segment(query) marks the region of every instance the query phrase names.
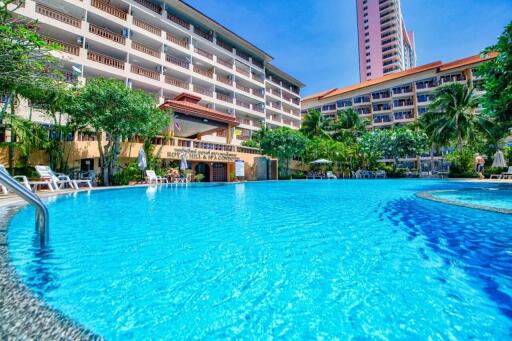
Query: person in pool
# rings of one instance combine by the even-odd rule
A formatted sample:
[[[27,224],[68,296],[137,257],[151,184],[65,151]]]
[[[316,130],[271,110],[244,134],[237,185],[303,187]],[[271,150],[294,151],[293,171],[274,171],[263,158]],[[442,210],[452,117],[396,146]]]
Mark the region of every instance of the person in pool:
[[[479,176],[480,180],[485,179],[485,177],[483,174],[483,173],[485,162],[484,158],[479,154],[475,154],[475,169]]]

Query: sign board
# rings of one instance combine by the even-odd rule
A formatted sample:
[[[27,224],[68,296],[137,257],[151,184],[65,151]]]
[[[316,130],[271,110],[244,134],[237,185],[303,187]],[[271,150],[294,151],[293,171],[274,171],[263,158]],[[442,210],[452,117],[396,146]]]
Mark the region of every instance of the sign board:
[[[217,162],[215,161],[224,162],[231,162],[235,161],[237,157],[236,153],[222,151],[208,150],[201,150],[185,148],[176,148],[172,151],[167,153],[167,158],[175,159],[179,160],[182,153],[185,153],[186,161],[204,161]]]
[[[245,162],[242,160],[236,160],[235,163],[235,176],[238,177],[244,177],[245,175]]]

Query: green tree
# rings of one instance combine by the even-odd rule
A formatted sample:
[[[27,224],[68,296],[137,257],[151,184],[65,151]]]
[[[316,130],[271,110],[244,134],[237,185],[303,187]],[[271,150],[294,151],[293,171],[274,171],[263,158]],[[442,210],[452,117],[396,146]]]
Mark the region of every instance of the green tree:
[[[507,129],[512,129],[512,21],[505,28],[502,34],[500,35],[496,44],[485,49],[483,53],[486,55],[497,53],[496,58],[491,59],[480,65],[477,69],[477,74],[484,78],[484,88],[485,92],[482,103],[487,114],[496,118],[497,122],[506,127],[504,131],[504,135],[508,134]]]
[[[306,137],[311,138],[316,137],[331,138],[330,134],[331,128],[331,120],[327,118],[318,111],[314,110],[309,112],[304,116],[302,124],[301,131]]]
[[[342,110],[338,112],[338,117],[332,125],[334,132],[334,136],[336,140],[343,141],[355,141],[359,137],[363,135],[368,129],[369,122],[365,119],[361,119],[360,115],[353,109],[351,107],[350,109]]]
[[[141,134],[148,131],[150,126],[155,129],[151,122],[155,118],[156,104],[153,98],[142,90],[133,90],[127,87],[122,81],[111,79],[96,78],[88,81],[85,86],[76,90],[76,95],[67,110],[72,119],[82,125],[86,125],[94,129],[98,137],[98,147],[100,154],[100,163],[103,181],[105,185],[110,185],[113,172],[117,169],[122,139]],[[158,121],[163,124],[158,113]],[[162,125],[161,129],[166,128]]]
[[[330,139],[316,137],[307,141],[305,152],[305,156],[304,159],[308,162],[323,158],[333,162],[336,169],[342,169],[344,165],[348,162],[350,152],[349,148],[345,143],[337,141]]]
[[[274,129],[265,131],[259,138],[259,142],[263,153],[278,158],[279,162],[280,174],[288,177],[291,160],[296,157],[303,157],[305,150],[307,139],[301,132],[284,127]]]

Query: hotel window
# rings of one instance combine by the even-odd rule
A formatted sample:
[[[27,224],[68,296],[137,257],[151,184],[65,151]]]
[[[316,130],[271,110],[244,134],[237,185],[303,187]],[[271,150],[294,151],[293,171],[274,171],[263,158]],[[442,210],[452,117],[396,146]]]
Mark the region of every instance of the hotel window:
[[[364,30],[368,30],[369,28],[369,27],[367,24],[365,27],[364,25]]]
[[[368,71],[371,67],[371,65],[367,65],[366,68]]]
[[[336,102],[338,108],[348,107],[352,106],[352,101],[350,100],[340,100]]]
[[[336,104],[330,104],[322,106],[322,111],[331,111],[336,110]]]
[[[365,39],[365,43],[369,43],[369,39]]]
[[[371,72],[369,72],[365,75],[368,77],[372,76],[371,75]]]
[[[367,38],[369,36],[369,32],[366,32],[365,35]]]
[[[364,19],[364,24],[368,23],[368,19]]]
[[[367,57],[370,56],[370,52],[367,52],[366,55]]]
[[[364,15],[362,16],[367,17],[368,15],[368,13],[364,13]]]
[[[367,50],[371,47],[368,45],[366,45],[365,48]]]
[[[365,6],[363,7],[363,11],[365,11],[369,8],[366,6]]]
[[[366,59],[366,63],[370,63],[371,60],[370,59]]]

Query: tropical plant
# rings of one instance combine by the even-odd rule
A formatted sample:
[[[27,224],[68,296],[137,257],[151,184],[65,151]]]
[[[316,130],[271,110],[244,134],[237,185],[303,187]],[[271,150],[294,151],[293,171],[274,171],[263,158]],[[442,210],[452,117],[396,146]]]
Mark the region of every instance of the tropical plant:
[[[332,123],[332,127],[334,131],[333,136],[336,139],[340,141],[348,141],[353,142],[359,137],[363,135],[368,129],[369,122],[365,119],[361,119],[360,115],[353,109],[351,107],[350,109],[342,110],[338,112],[337,119]]]
[[[483,55],[497,54],[496,58],[491,59],[480,65],[477,69],[477,74],[483,77],[484,81],[483,85],[485,92],[482,99],[482,104],[486,113],[492,117],[496,118],[497,122],[503,125],[507,129],[504,129],[504,137],[508,132],[507,130],[512,128],[512,21],[505,28],[502,34],[500,35],[496,44],[485,49]]]
[[[155,120],[161,124],[165,122],[156,109],[156,104],[153,98],[142,90],[134,90],[127,87],[122,81],[111,79],[96,78],[88,81],[85,86],[76,90],[76,94],[68,107],[68,113],[71,119],[81,124],[87,125],[96,131],[100,156],[100,165],[104,185],[110,185],[112,174],[116,171],[120,154],[121,140],[127,138],[147,132],[149,128],[157,130],[151,123]],[[160,127],[162,131],[165,126]]]
[[[304,116],[302,124],[301,131],[305,136],[309,138],[318,137],[327,138],[331,138],[330,134],[331,130],[331,120],[327,118],[318,111],[314,110],[309,112]]]

